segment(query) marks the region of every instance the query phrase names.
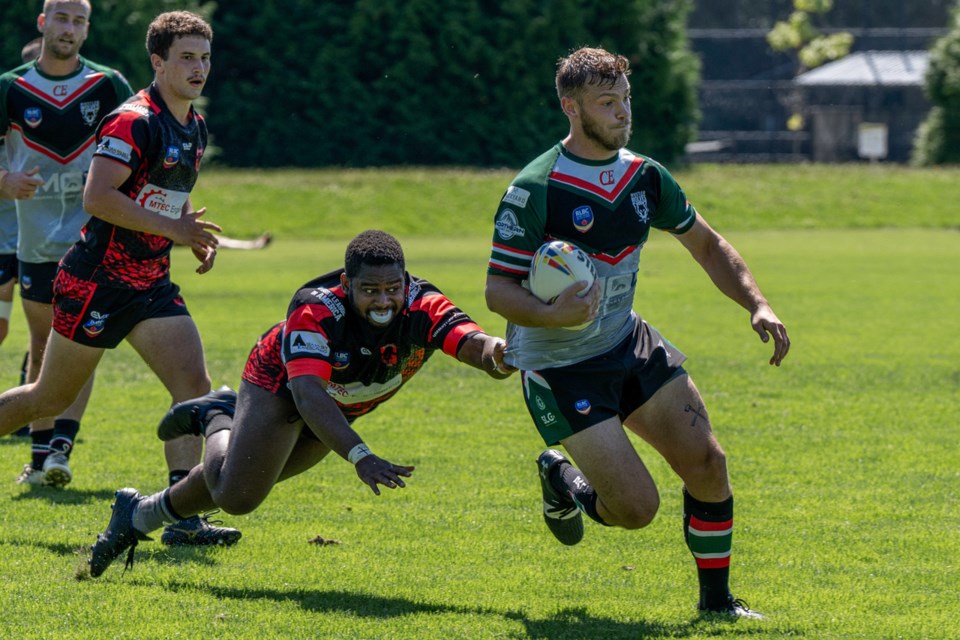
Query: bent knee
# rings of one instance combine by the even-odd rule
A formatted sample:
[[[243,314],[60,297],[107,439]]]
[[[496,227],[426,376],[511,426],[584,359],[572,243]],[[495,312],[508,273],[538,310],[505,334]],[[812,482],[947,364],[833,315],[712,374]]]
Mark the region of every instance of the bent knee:
[[[228,491],[214,492],[212,496],[217,507],[231,515],[244,515],[253,512],[263,501],[264,497],[254,496],[244,492]]]
[[[611,523],[626,529],[631,530],[643,528],[649,525],[654,519],[659,509],[660,503],[659,496],[656,495],[651,498],[647,498],[622,505],[614,512],[612,512],[614,522]]]

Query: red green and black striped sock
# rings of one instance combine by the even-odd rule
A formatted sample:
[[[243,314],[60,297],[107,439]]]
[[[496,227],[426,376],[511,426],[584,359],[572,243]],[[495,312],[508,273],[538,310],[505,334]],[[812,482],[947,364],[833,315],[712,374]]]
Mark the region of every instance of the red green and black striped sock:
[[[692,497],[684,487],[684,534],[687,545],[694,557],[697,565],[700,588],[700,607],[710,609],[720,608],[728,602],[730,596],[729,587],[729,571],[732,546],[733,520],[733,497],[718,503],[702,502]]]

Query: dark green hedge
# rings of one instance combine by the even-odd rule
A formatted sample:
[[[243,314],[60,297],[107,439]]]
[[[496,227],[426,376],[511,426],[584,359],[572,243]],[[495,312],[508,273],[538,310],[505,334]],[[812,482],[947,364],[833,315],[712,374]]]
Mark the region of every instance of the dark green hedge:
[[[422,165],[519,166],[566,134],[566,121],[559,110],[553,84],[556,59],[580,45],[601,45],[629,56],[633,65],[634,131],[631,147],[669,163],[681,153],[695,126],[697,62],[687,49],[684,24],[691,0],[361,0],[345,1],[290,0],[280,3],[247,0],[213,3],[151,0],[95,0],[91,36],[82,53],[92,59],[121,69],[137,89],[150,79],[143,43],[145,26],[156,12],[177,8],[211,9],[215,33],[213,73],[206,91],[206,108],[220,163],[242,167]],[[40,0],[7,0],[0,12],[3,58],[16,63],[21,42],[33,37]]]

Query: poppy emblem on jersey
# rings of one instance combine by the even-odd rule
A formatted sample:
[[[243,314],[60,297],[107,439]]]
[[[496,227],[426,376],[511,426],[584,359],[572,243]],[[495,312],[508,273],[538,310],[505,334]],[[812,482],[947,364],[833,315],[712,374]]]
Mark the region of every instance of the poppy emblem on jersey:
[[[41,109],[37,107],[31,107],[24,110],[24,121],[29,127],[34,128],[40,125],[43,119]]]
[[[575,403],[575,407],[576,411],[582,415],[588,415],[591,411],[592,407],[589,401],[585,399],[581,399]]]
[[[573,210],[573,220],[574,226],[579,232],[584,233],[590,230],[594,223],[594,214],[591,207],[587,205],[584,205]]]
[[[331,365],[334,370],[342,370],[348,367],[350,363],[350,353],[346,351],[335,351],[333,354]]]
[[[399,361],[399,357],[396,345],[391,344],[380,347],[381,360],[385,365],[392,366],[397,365]]]
[[[94,338],[98,336],[104,330],[104,326],[109,314],[101,314],[94,310],[90,315],[90,319],[82,325],[84,331],[89,337]]]
[[[169,146],[165,157],[163,161],[163,166],[168,169],[177,165],[180,159],[180,149],[175,146]]]

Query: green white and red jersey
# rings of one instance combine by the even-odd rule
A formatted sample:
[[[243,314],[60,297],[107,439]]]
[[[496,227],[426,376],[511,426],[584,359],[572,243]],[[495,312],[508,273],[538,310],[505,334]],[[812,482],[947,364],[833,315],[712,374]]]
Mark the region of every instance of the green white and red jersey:
[[[526,281],[534,252],[546,241],[561,240],[577,245],[589,255],[596,267],[602,292],[602,302],[596,319],[581,330],[529,327],[508,323],[506,335],[508,347],[506,362],[524,370],[564,366],[609,351],[627,337],[633,329],[633,305],[640,254],[651,227],[679,234],[691,229],[696,220],[696,211],[670,173],[656,161],[623,148],[607,161],[590,161],[572,155],[559,143],[521,170],[502,197],[496,216],[488,273]]]

